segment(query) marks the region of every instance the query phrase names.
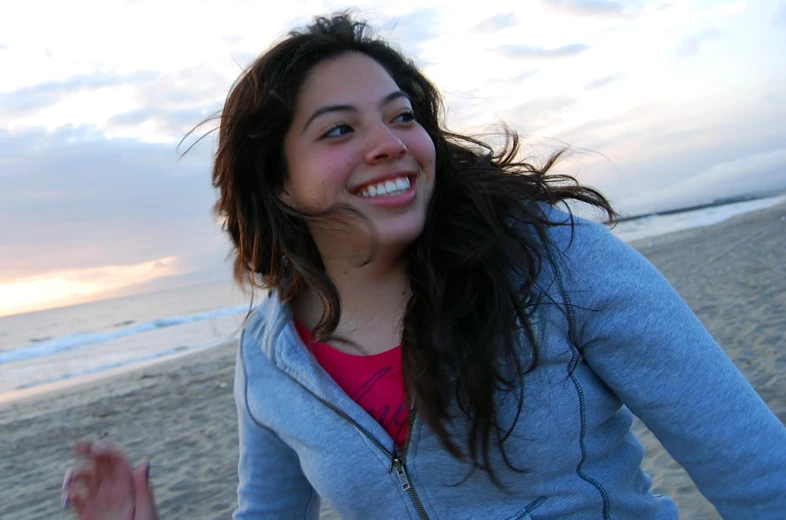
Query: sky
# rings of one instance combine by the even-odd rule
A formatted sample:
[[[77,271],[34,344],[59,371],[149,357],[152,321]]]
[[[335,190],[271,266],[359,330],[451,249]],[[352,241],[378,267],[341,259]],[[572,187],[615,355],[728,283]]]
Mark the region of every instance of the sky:
[[[215,197],[209,180],[214,140],[207,138],[182,158],[178,142],[198,123],[219,111],[233,81],[255,58],[292,28],[303,26],[317,15],[351,7],[414,60],[445,95],[449,128],[492,138],[503,122],[521,134],[527,154],[536,159],[566,145],[573,151],[559,170],[601,190],[624,216],[705,203],[717,198],[786,190],[786,1],[486,0],[482,3],[433,0],[370,1],[351,4],[320,0],[90,1],[0,1],[0,187],[0,316],[135,293],[229,278],[228,245],[210,211]]]

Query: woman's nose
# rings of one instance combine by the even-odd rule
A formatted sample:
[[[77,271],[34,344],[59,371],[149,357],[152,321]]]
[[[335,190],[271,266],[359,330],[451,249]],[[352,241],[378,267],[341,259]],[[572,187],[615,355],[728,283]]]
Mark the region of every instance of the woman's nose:
[[[381,124],[374,128],[368,138],[367,155],[367,161],[371,163],[399,158],[406,154],[407,148],[403,142],[388,126]]]

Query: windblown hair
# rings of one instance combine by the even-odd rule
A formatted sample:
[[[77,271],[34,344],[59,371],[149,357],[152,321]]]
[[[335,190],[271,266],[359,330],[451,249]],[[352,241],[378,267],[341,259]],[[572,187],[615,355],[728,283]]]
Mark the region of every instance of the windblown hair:
[[[316,292],[324,303],[324,312],[313,333],[319,338],[328,337],[338,326],[341,311],[338,291],[327,275],[306,223],[309,216],[291,210],[280,199],[287,173],[283,141],[294,115],[296,97],[306,78],[317,64],[349,52],[360,52],[376,60],[410,98],[415,116],[434,142],[436,153],[435,187],[423,232],[406,253],[411,292],[403,321],[402,350],[405,387],[409,399],[452,456],[466,460],[498,482],[490,462],[491,441],[500,448],[507,465],[515,470],[504,453],[504,442],[514,426],[502,427],[498,419],[495,395],[500,391],[523,392],[524,377],[538,365],[538,350],[525,302],[544,263],[551,259],[547,228],[553,225],[538,204],[574,200],[600,208],[612,219],[615,214],[603,195],[565,175],[547,174],[562,152],[556,153],[540,167],[519,160],[519,136],[506,129],[507,143],[499,152],[479,140],[447,131],[441,122],[442,106],[440,94],[411,61],[345,13],[320,18],[303,30],[295,31],[256,60],[233,85],[222,112],[212,180],[220,195],[215,207],[234,245],[234,276],[240,285],[275,290],[285,304],[306,287]],[[460,440],[448,431],[456,418],[449,410],[458,405],[467,436]],[[519,415],[524,393],[518,395]]]

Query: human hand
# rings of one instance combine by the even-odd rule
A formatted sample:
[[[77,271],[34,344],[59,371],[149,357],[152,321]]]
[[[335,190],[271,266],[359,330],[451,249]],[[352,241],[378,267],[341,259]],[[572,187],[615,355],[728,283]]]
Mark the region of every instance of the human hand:
[[[83,459],[79,465],[67,471],[63,487],[63,509],[72,509],[80,520],[157,520],[158,516],[149,480],[150,462],[141,463],[135,471],[121,449],[91,441],[78,441],[73,445],[72,454]]]

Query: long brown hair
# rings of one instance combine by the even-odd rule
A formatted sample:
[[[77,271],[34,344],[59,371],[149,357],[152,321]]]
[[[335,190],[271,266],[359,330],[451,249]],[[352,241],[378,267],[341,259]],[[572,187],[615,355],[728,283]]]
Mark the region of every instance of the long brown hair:
[[[539,167],[519,159],[519,136],[507,130],[508,143],[497,152],[479,140],[447,131],[441,121],[442,105],[440,94],[413,63],[345,13],[320,18],[303,30],[295,31],[256,60],[233,85],[222,112],[212,180],[220,195],[215,207],[234,245],[234,276],[241,285],[275,290],[285,304],[307,286],[316,292],[324,303],[324,313],[314,332],[319,337],[329,337],[340,321],[340,301],[337,289],[327,275],[306,224],[308,216],[289,209],[279,198],[287,173],[282,141],[292,121],[297,94],[309,72],[319,63],[348,52],[361,52],[381,63],[402,90],[409,95],[417,121],[426,129],[436,148],[435,189],[422,235],[407,249],[407,269],[412,290],[403,321],[402,352],[405,387],[410,400],[450,453],[485,471],[498,483],[488,458],[492,436],[504,455],[504,441],[513,429],[501,427],[497,419],[496,392],[518,392],[519,414],[523,400],[523,380],[538,365],[538,349],[525,303],[544,262],[552,261],[547,229],[552,226],[538,202],[552,205],[565,200],[577,200],[605,210],[611,220],[615,213],[601,194],[568,176],[547,174],[562,152],[558,152]],[[448,432],[451,405],[458,405],[466,425],[466,454]]]

